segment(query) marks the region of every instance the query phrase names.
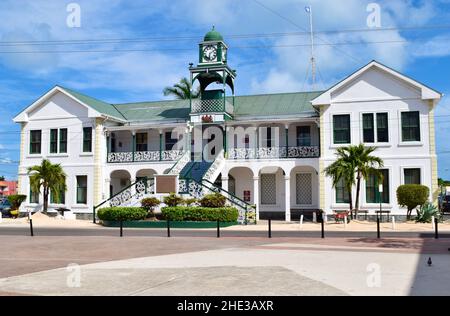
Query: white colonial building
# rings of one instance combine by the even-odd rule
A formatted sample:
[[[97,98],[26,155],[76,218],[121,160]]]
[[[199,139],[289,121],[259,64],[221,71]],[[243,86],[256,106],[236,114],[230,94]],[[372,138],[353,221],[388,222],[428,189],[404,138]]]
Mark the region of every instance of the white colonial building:
[[[322,171],[335,160],[335,150],[341,146],[363,143],[377,148],[375,154],[384,160],[382,208],[402,216],[407,212],[396,204],[396,187],[406,183],[419,183],[430,187],[430,200],[435,200],[437,193],[437,163],[435,147],[434,110],[441,97],[440,93],[377,62],[373,61],[326,91],[239,96],[234,95],[236,71],[227,64],[227,47],[219,33],[213,30],[206,35],[199,48],[199,63],[189,67],[191,83],[200,87],[199,99],[118,104],[111,104],[57,85],[13,119],[22,126],[19,174],[19,191],[29,197],[22,207],[40,209],[43,195],[39,192],[31,192],[27,167],[38,164],[45,158],[62,165],[67,175],[67,192],[61,192],[61,199],[51,198],[50,209],[63,207],[88,218],[99,205],[129,205],[150,194],[161,195],[171,191],[198,196],[216,190],[227,196],[229,203],[249,212],[255,210],[258,218],[269,217],[290,220],[298,217],[302,211],[322,210],[328,213],[348,209],[348,193],[341,184],[334,188]],[[376,179],[369,179],[361,185],[361,208],[373,212],[379,209],[378,185]]]

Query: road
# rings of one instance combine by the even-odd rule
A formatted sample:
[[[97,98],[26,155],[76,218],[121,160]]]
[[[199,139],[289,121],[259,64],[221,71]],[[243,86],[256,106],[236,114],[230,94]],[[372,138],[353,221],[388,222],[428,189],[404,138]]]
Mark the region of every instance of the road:
[[[119,236],[119,228],[108,228],[104,227],[94,228],[68,228],[38,227],[34,226],[34,236]],[[214,229],[170,229],[171,237],[216,237],[218,232]],[[162,229],[124,228],[123,230],[124,236],[135,237],[167,237],[167,229]],[[272,230],[272,237],[309,238],[321,238],[321,231],[282,231]],[[333,231],[325,231],[325,238],[343,237],[362,238],[376,238],[376,231],[372,232]],[[434,233],[414,232],[395,232],[389,231],[385,232],[381,231],[381,238],[434,238]],[[268,237],[268,231],[221,230],[220,237],[259,237],[261,238]],[[0,236],[30,236],[30,229],[26,226],[21,227],[0,227]],[[450,232],[439,233],[439,238],[450,238]]]

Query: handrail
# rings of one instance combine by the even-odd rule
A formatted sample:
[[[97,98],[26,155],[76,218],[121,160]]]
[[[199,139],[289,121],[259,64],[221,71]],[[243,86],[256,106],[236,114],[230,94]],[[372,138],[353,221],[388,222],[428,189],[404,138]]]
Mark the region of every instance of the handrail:
[[[139,183],[144,182],[147,191],[147,185],[149,180],[148,177],[143,177],[143,179],[141,179],[127,186],[123,189],[109,198],[105,200],[99,204],[93,207],[93,223],[96,223],[96,209],[97,209],[106,203],[110,201],[124,192],[130,188],[134,186]]]
[[[192,181],[201,186],[209,190],[214,192],[214,189],[211,188],[200,182],[195,180],[196,179],[190,178],[182,178],[182,180],[191,181]],[[228,198],[229,197],[224,196],[225,198],[231,202],[232,202],[235,204],[237,204],[233,202],[234,201]]]
[[[202,179],[202,182],[205,181],[212,185],[214,187],[220,190],[221,191],[226,193],[233,197],[235,199],[241,202],[247,206],[252,207],[254,207],[251,204],[241,199],[232,193],[216,185],[210,181],[206,179]]]
[[[216,157],[213,162],[206,171],[203,178],[209,180],[207,177],[211,177],[215,172],[219,165],[224,161],[225,157],[224,150],[222,149]]]
[[[195,162],[191,164],[191,165],[187,170],[185,174],[186,174],[186,176],[191,174],[191,170],[192,170],[195,164]],[[181,175],[181,173],[182,169],[180,172],[180,177]]]
[[[170,174],[170,173],[176,166],[185,156],[185,155],[189,155],[189,156],[191,155],[191,151],[189,150],[187,150],[174,164],[165,174]]]
[[[243,203],[245,205],[241,205],[234,200],[225,195],[221,195],[227,200],[233,204],[245,210],[245,217],[244,221],[247,226],[248,221],[247,218],[248,209],[250,208],[255,209],[252,205],[236,197],[232,194],[228,192],[229,195],[234,198]],[[226,191],[219,187],[213,184],[212,183],[213,188],[207,186],[203,183],[195,180],[196,179],[190,178],[181,178],[182,180],[186,180],[187,182],[192,181],[197,184],[204,188],[205,188],[213,192],[217,192],[216,189]],[[207,181],[211,183],[210,181],[206,180]],[[190,193],[189,191],[188,189],[188,193]]]

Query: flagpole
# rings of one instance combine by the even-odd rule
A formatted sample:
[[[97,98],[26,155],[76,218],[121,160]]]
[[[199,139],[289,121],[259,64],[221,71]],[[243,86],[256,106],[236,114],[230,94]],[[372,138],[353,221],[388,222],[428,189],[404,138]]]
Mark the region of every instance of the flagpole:
[[[312,77],[312,90],[315,90],[316,76],[316,69],[314,53],[314,41],[313,24],[313,20],[312,5],[311,7],[310,5],[306,7],[306,11],[309,13],[310,27],[311,47],[311,57]]]

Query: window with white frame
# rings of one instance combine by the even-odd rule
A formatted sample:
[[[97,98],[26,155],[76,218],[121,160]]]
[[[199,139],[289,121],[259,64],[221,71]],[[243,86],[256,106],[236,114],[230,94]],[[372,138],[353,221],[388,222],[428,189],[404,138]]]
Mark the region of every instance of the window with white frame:
[[[385,143],[389,142],[389,138],[388,131],[389,133],[388,124],[388,113],[362,113],[362,134],[364,143]]]
[[[401,138],[403,142],[417,142],[421,140],[420,131],[420,115],[419,111],[411,111],[407,112],[401,112],[401,128],[402,138]]]
[[[333,140],[334,144],[350,144],[351,142],[351,137],[350,118],[350,114],[344,114],[342,115],[333,115]]]

